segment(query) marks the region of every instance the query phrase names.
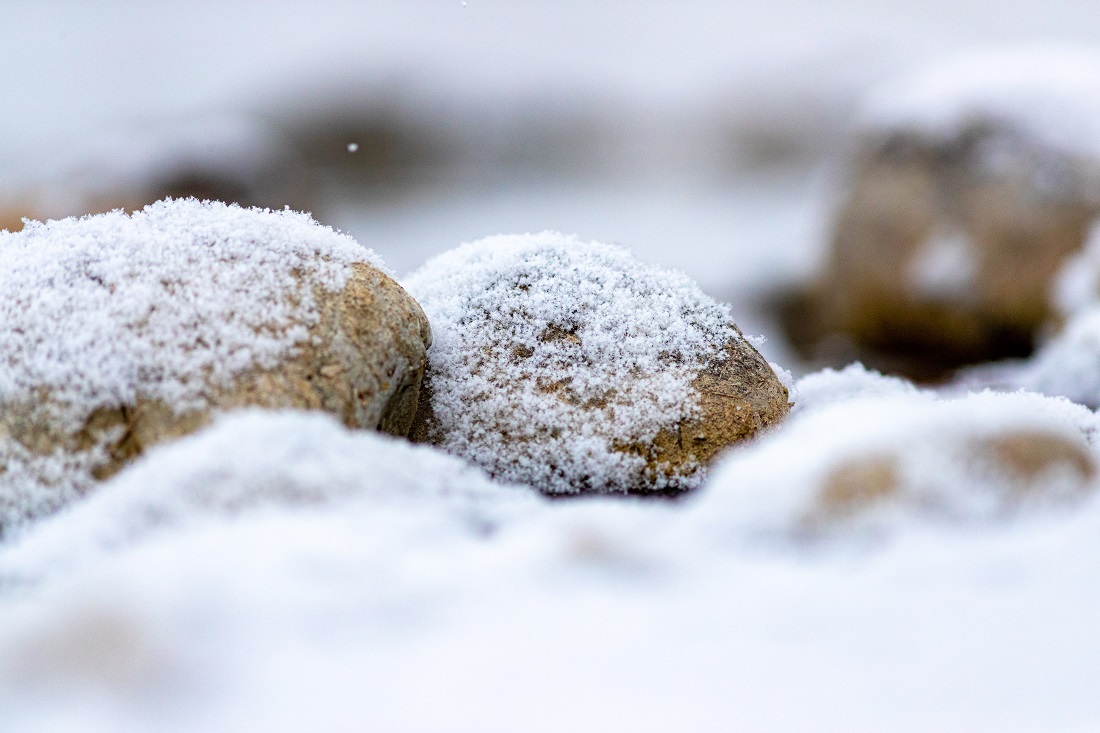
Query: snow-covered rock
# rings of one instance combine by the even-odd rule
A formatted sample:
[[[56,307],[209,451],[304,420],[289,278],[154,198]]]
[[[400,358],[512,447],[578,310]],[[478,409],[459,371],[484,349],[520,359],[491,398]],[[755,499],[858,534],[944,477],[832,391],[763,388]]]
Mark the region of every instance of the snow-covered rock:
[[[681,274],[643,265],[623,248],[546,232],[540,234],[491,237],[437,256],[405,282],[431,319],[435,340],[429,353],[428,394],[419,436],[485,468],[497,478],[531,484],[546,492],[681,490],[700,483],[700,467],[719,451],[777,421],[788,411],[787,392],[769,366],[736,327],[728,311]]]
[[[380,269],[381,261],[368,249],[297,212],[250,209],[191,200],[166,200],[129,216],[121,212],[31,224],[18,233],[0,234],[0,355],[0,527],[53,510],[89,490],[94,478],[107,476],[150,445],[191,431],[208,421],[213,410],[250,405],[325,409],[352,425],[404,433],[411,424],[431,334],[418,305]]]
[[[870,94],[861,113],[847,194],[838,211],[827,269],[818,287],[819,332],[844,332],[859,345],[951,367],[958,364],[1027,354],[1035,335],[1051,314],[1051,284],[1069,256],[1080,250],[1100,206],[1100,51],[1041,48],[984,53],[946,59]]]
[[[795,415],[785,426],[746,450],[736,450],[716,466],[696,507],[698,520],[727,534],[736,531],[781,535],[814,536],[825,533],[879,532],[914,515],[949,521],[991,520],[1038,506],[1071,503],[1094,490],[1097,481],[1096,415],[1063,399],[1028,393],[979,393],[943,400],[929,392],[897,391],[843,400]]]

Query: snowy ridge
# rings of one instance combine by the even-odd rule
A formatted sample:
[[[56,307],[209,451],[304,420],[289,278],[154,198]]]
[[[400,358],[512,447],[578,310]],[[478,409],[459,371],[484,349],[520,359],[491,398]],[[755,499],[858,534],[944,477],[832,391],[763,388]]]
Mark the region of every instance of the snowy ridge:
[[[428,314],[435,340],[429,352],[432,405],[442,446],[504,480],[527,483],[551,492],[573,492],[583,486],[595,491],[615,491],[634,482],[646,470],[645,458],[618,448],[649,443],[659,432],[694,414],[698,407],[691,380],[725,343],[739,335],[727,309],[708,297],[687,276],[642,264],[623,248],[544,231],[540,234],[490,237],[437,256],[403,283]],[[656,486],[689,484],[699,477],[656,476]]]
[[[312,286],[336,292],[345,284],[350,262],[380,263],[375,255],[350,238],[314,222],[308,215],[290,211],[269,211],[190,200],[164,200],[130,216],[120,212],[40,223],[30,221],[21,233],[0,233],[0,318],[6,326],[0,333],[0,404],[29,404],[48,394],[52,417],[75,430],[95,408],[133,402],[139,396],[162,400],[179,411],[201,406],[204,384],[224,384],[247,369],[272,366],[306,336],[314,308]]]

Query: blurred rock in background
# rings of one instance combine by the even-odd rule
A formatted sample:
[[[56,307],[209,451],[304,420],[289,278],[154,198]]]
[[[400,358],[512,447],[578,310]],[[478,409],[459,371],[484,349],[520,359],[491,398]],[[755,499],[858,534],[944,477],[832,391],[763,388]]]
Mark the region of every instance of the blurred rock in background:
[[[1044,49],[983,54],[948,60],[872,94],[863,109],[841,205],[836,210],[827,265],[802,302],[793,304],[787,319],[792,336],[810,355],[843,362],[856,358],[919,378],[935,378],[960,365],[1028,355],[1041,329],[1054,315],[1050,289],[1068,257],[1082,248],[1100,203],[1100,54],[1082,51]]]

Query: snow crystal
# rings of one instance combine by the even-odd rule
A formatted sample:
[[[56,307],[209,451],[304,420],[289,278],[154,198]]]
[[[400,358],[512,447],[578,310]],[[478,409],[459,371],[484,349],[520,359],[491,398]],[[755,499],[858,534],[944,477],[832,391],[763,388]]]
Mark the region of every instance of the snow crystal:
[[[247,369],[272,367],[306,337],[317,315],[313,288],[336,291],[344,286],[352,262],[380,263],[371,251],[298,212],[249,209],[188,199],[161,201],[129,216],[121,211],[42,223],[31,222],[19,233],[0,233],[0,383],[0,406],[23,413],[61,433],[77,434],[94,410],[134,404],[138,398],[160,400],[180,412],[205,406],[204,389],[227,384]],[[55,485],[49,497],[39,496],[35,511],[43,510],[42,502],[63,503],[83,490],[73,457],[32,453],[10,436],[0,433],[0,465],[5,465],[3,511],[21,516],[29,505],[16,494],[35,490],[26,477],[37,475],[41,484]]]
[[[436,257],[403,283],[424,308],[433,327],[429,372],[437,440],[446,450],[476,463],[504,480],[528,483],[550,492],[614,491],[639,482],[646,469],[646,458],[621,448],[648,444],[660,431],[696,414],[699,408],[692,381],[702,366],[729,340],[740,336],[727,309],[707,296],[684,275],[640,264],[626,249],[545,231],[540,234],[492,237],[465,245]],[[693,485],[700,477],[676,475],[648,476],[657,487]]]
[[[0,578],[6,581],[39,579],[58,569],[86,562],[104,553],[134,546],[152,535],[206,521],[272,510],[347,504],[355,499],[376,505],[413,502],[418,511],[432,511],[423,502],[430,498],[434,506],[457,505],[472,522],[489,498],[496,499],[491,511],[499,512],[520,501],[532,501],[530,493],[493,483],[480,471],[442,453],[380,434],[347,430],[327,414],[286,411],[241,410],[220,416],[211,427],[166,445],[156,447],[86,499],[46,522],[32,527],[27,536],[0,557]],[[484,508],[479,523],[486,523],[491,512]]]
[[[976,125],[992,125],[1032,137],[1053,152],[1100,159],[1100,52],[1093,49],[1048,47],[973,52],[944,59],[912,75],[886,85],[870,96],[861,113],[861,124],[865,130],[888,133],[906,129],[936,142],[948,142]],[[998,151],[989,150],[988,162],[995,165]]]
[[[866,504],[861,515],[844,513],[842,527],[876,532],[899,523],[905,513],[966,520],[1000,517],[1032,499],[1039,503],[1075,499],[1097,464],[1092,441],[1097,419],[1089,410],[1066,400],[1027,393],[978,393],[955,399],[943,399],[882,378],[872,380],[849,367],[845,372],[814,376],[821,388],[828,383],[871,381],[870,396],[849,398],[802,412],[747,450],[735,450],[714,469],[695,510],[700,521],[728,533],[734,529],[767,534],[802,533],[830,529],[826,494],[835,488],[841,501],[850,493],[867,489]],[[998,441],[1044,442],[1047,437],[1061,442],[1049,471],[1025,478],[1036,483],[1024,487],[997,453]],[[817,386],[807,389],[812,404]]]

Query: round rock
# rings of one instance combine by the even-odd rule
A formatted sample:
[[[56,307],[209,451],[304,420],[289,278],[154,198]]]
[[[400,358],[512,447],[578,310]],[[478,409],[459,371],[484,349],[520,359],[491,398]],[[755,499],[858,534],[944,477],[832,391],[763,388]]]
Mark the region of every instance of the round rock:
[[[1037,331],[1051,315],[1049,297],[1052,281],[1068,256],[1081,248],[1100,204],[1100,54],[1069,51],[1020,51],[955,58],[879,89],[865,102],[850,167],[850,181],[836,216],[827,268],[793,330],[798,340],[811,344],[829,334],[842,334],[855,345],[855,355],[923,378],[964,363],[1027,355]]]
[[[788,411],[787,391],[769,365],[739,331],[726,308],[708,297],[684,275],[642,265],[626,249],[547,232],[535,235],[493,237],[462,246],[433,259],[405,283],[429,314],[434,330],[425,394],[412,437],[434,443],[480,466],[500,479],[532,485],[547,493],[608,492],[678,492],[698,485],[706,464],[718,452],[779,421]]]
[[[244,406],[315,409],[332,413],[346,425],[406,435],[415,413],[431,333],[421,308],[384,271],[372,251],[297,212],[251,209],[186,199],[162,201],[130,216],[120,212],[27,225],[21,232],[0,234],[0,317],[6,325],[0,336],[0,522],[0,527],[51,511],[91,488],[151,445],[198,429],[218,411]]]

